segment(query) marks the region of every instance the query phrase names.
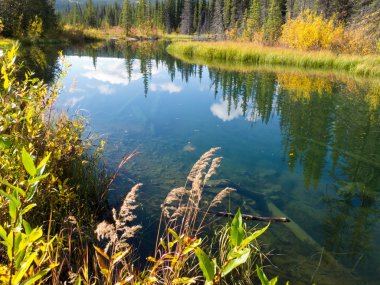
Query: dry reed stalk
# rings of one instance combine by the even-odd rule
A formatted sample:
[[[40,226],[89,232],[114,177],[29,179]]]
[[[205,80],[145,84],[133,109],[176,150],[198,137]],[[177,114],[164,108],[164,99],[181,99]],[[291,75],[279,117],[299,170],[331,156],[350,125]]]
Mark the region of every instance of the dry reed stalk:
[[[195,228],[201,228],[205,215],[202,219],[201,224],[197,225],[198,217],[200,210],[200,205],[205,185],[215,173],[220,164],[222,157],[213,158],[214,154],[221,148],[217,147],[211,149],[203,154],[190,170],[184,187],[175,188],[168,193],[162,206],[162,212],[159,225],[159,233],[163,222],[165,225],[165,239],[169,242],[171,237],[167,233],[167,229],[177,229],[180,236],[192,236],[199,231]],[[213,203],[217,203],[232,191],[231,189],[226,189],[220,193]],[[157,237],[156,244],[156,253],[157,253],[159,242],[159,237]],[[166,223],[164,218],[168,218],[167,223]]]
[[[155,266],[152,274],[159,279],[158,284],[170,284],[165,281],[173,280],[173,276],[179,276],[185,265],[186,261],[192,253],[182,254],[187,242],[177,242],[178,237],[185,240],[192,239],[196,239],[200,231],[204,228],[203,224],[206,218],[207,211],[202,211],[200,207],[205,186],[210,179],[216,174],[221,162],[222,157],[214,157],[215,153],[221,148],[217,148],[213,148],[203,154],[190,170],[186,181],[185,186],[172,189],[167,195],[162,205],[162,209],[156,242],[155,257]],[[209,204],[207,210],[219,204],[235,189],[227,187],[218,193]],[[175,257],[175,264],[167,258],[168,256]],[[179,236],[174,236],[169,229],[174,231]],[[199,213],[204,213],[203,217],[198,217]],[[164,229],[163,234],[161,234],[161,229]],[[166,244],[161,246],[163,242]]]
[[[227,187],[217,194],[211,202],[209,208],[209,209],[213,207],[214,207],[219,204],[229,195],[234,191],[236,191],[236,189],[228,187]]]
[[[103,251],[107,253],[112,246],[112,252],[116,252],[122,249],[129,247],[127,240],[128,239],[135,236],[136,232],[141,229],[141,225],[129,226],[127,224],[133,221],[136,217],[133,212],[138,206],[136,202],[138,190],[141,188],[142,184],[141,183],[134,186],[126,196],[120,209],[119,213],[117,213],[116,209],[112,209],[114,223],[112,224],[105,221],[101,222],[97,227],[95,232],[99,241],[103,239],[107,239],[109,241]]]
[[[141,152],[138,152],[136,148],[133,152],[129,154],[125,154],[123,158],[119,164],[117,169],[111,178],[109,182],[106,187],[106,190],[108,190],[118,175],[122,167],[131,159],[136,156],[141,154]]]

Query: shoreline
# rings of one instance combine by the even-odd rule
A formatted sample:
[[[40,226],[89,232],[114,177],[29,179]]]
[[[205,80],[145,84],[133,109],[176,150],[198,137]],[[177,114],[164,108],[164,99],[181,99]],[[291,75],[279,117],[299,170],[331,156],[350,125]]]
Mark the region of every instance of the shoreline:
[[[337,55],[327,51],[301,51],[285,48],[264,47],[249,43],[217,42],[204,42],[195,41],[191,42],[175,42],[170,44],[167,48],[168,53],[177,58],[192,62],[196,62],[203,61],[205,65],[214,66],[218,65],[227,66],[231,71],[235,65],[237,70],[240,70],[242,66],[246,67],[248,65],[252,67],[263,66],[276,66],[289,67],[307,70],[317,70],[330,71],[349,74],[364,77],[380,77],[380,56],[374,55],[361,56],[355,55]]]

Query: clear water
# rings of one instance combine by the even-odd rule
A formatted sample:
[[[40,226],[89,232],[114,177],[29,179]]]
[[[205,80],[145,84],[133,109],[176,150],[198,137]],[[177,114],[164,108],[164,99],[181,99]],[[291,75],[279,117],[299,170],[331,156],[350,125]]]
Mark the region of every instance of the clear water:
[[[97,49],[78,50],[72,49],[64,51],[71,66],[64,80],[64,90],[59,99],[59,107],[83,114],[89,119],[89,131],[107,139],[106,156],[109,169],[115,168],[125,153],[138,149],[142,154],[129,163],[114,185],[109,197],[111,204],[117,206],[134,181],[144,183],[140,198],[141,207],[139,213],[145,232],[152,237],[140,242],[143,254],[148,253],[152,242],[160,205],[171,188],[183,185],[188,171],[201,154],[212,147],[219,146],[224,160],[216,178],[239,189],[220,209],[234,211],[240,206],[245,214],[276,215],[280,211],[293,221],[289,225],[273,224],[263,238],[264,248],[275,267],[269,270],[272,274],[279,274],[282,281],[289,280],[294,284],[376,284],[380,277],[379,191],[380,187],[380,81],[350,78],[342,75],[320,74],[281,70],[271,71],[268,67],[242,73],[218,70],[184,63],[167,55],[164,44],[139,43],[120,47],[112,45]]]

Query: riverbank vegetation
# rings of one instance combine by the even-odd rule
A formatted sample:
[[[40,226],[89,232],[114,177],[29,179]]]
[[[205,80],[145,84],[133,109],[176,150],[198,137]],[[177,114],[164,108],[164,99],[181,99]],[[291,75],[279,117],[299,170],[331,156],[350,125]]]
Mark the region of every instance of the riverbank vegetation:
[[[13,1],[1,1],[0,17],[4,26],[2,36],[22,39],[30,42],[56,40],[90,41],[116,38],[124,40],[130,37],[141,39],[154,39],[175,33],[182,35],[195,36],[203,40],[211,39],[250,42],[266,47],[271,46],[305,50],[328,50],[338,54],[344,53],[365,55],[379,52],[380,42],[380,35],[378,28],[380,21],[380,5],[378,1],[323,1],[298,2],[285,0],[252,0],[238,1],[234,0],[198,1],[183,0],[141,1],[136,2],[127,0],[102,4],[92,0],[87,0],[80,3],[71,2],[55,11],[53,3],[46,0],[24,0],[13,6]]]
[[[196,1],[183,0],[161,1],[140,1],[136,2],[125,0],[122,4],[114,3],[106,5],[95,5],[92,0],[88,0],[84,5],[72,4],[60,12],[60,20],[66,24],[92,27],[100,29],[112,26],[121,26],[127,35],[141,37],[158,36],[173,32],[186,35],[207,35],[211,35],[214,39],[253,42],[257,44],[268,46],[286,46],[292,48],[306,50],[329,50],[337,52],[364,54],[376,53],[378,48],[380,35],[377,28],[380,21],[379,5],[378,1],[346,1],[342,3],[338,1],[311,1],[299,3],[294,1],[280,0],[263,1],[259,0],[245,1],[226,0],[208,1],[204,0]]]
[[[300,51],[286,48],[270,47],[264,47],[249,43],[219,42],[177,42],[169,45],[167,49],[170,54],[188,61],[203,59],[205,64],[213,64],[217,66],[220,63],[226,62],[237,67],[249,65],[276,65],[294,67],[308,69],[317,69],[339,71],[347,72],[354,75],[373,76],[380,76],[380,56],[374,55],[363,56],[353,55],[337,55],[328,51]]]

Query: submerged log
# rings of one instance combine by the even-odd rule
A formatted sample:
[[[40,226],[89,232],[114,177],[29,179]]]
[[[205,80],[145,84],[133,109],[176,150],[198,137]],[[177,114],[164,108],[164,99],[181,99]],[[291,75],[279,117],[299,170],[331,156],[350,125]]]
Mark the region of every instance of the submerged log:
[[[287,223],[291,220],[285,217],[263,217],[252,215],[246,214],[242,214],[242,218],[245,220],[254,220],[264,222],[280,222]],[[235,215],[231,213],[227,212],[223,212],[205,211],[201,211],[207,214],[210,214],[221,217],[234,217]]]

